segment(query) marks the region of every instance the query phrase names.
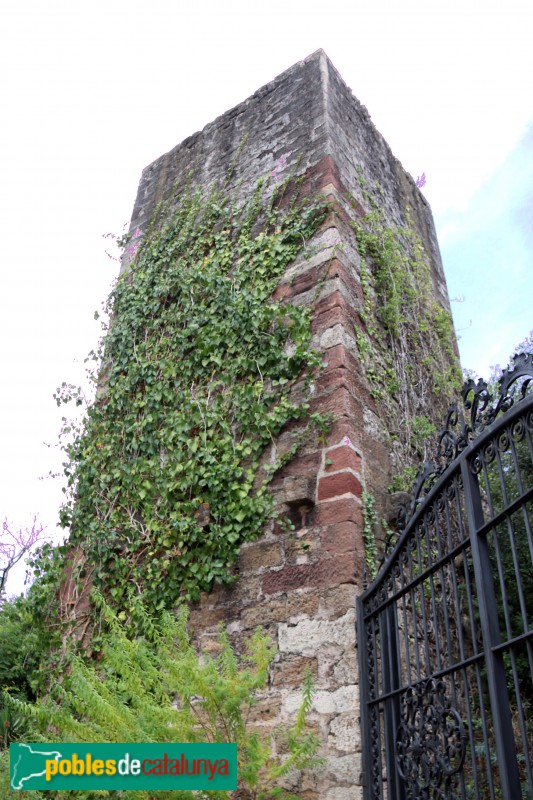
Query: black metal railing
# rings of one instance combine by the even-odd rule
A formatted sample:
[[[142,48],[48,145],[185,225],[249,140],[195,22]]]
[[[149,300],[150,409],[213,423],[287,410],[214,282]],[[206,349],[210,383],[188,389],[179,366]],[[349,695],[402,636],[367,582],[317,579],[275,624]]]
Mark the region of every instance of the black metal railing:
[[[394,549],[387,556],[376,579],[358,600],[358,644],[360,656],[361,719],[363,732],[363,766],[366,800],[533,800],[533,391],[533,354],[520,354],[501,378],[498,392],[492,393],[486,383],[469,381],[462,390],[465,412],[454,406],[440,435],[436,459],[421,472]]]

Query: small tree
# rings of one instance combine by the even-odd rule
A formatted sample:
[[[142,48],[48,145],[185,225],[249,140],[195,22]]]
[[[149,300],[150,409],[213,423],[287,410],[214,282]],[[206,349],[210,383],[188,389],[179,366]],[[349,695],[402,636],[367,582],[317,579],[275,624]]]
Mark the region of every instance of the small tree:
[[[11,570],[31,549],[36,544],[44,539],[44,535],[45,527],[37,519],[37,515],[34,515],[32,525],[17,529],[12,528],[6,517],[2,525],[2,529],[0,537],[0,605],[2,602],[5,592],[8,576]]]

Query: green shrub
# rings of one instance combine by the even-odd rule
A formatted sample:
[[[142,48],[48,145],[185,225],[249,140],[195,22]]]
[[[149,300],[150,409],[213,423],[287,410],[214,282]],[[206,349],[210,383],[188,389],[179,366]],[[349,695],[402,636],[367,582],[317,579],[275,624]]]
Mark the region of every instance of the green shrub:
[[[156,623],[137,603],[136,614],[145,616],[143,628],[150,631],[150,636],[132,636],[98,594],[96,600],[106,622],[101,659],[96,664],[70,652],[70,665],[61,681],[51,685],[46,698],[35,703],[18,700],[10,701],[27,724],[27,741],[68,742],[236,742],[238,751],[239,784],[252,799],[284,795],[283,778],[292,768],[305,769],[317,764],[318,738],[307,730],[307,717],[313,701],[313,681],[309,674],[303,682],[301,707],[294,724],[285,731],[285,754],[274,756],[270,736],[259,731],[249,721],[253,707],[267,687],[269,666],[275,654],[271,641],[259,628],[247,640],[242,658],[238,658],[223,628],[219,632],[216,653],[198,650],[191,642],[186,629],[186,613],[183,608],[177,619],[165,611]],[[102,793],[98,796],[146,800],[152,797],[178,797],[178,793]],[[4,757],[3,770],[4,791],[0,796],[20,800],[21,794],[5,789],[7,763]],[[76,796],[75,791],[57,794],[57,799]],[[278,728],[276,735],[279,747],[280,732]]]

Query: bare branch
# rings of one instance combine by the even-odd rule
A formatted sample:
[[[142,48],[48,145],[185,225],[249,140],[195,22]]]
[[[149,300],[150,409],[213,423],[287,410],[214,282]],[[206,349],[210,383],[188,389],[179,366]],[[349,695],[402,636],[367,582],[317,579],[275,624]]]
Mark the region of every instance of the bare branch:
[[[37,520],[37,515],[34,515],[33,521],[31,525],[17,530],[11,528],[10,524],[6,518],[2,524],[0,536],[0,601],[4,593],[8,575],[11,570],[31,549],[36,544],[44,539],[45,526]]]

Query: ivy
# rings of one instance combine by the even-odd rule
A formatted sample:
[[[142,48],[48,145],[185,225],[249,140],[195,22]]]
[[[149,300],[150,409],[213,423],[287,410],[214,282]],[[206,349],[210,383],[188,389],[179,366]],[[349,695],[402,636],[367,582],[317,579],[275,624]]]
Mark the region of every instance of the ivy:
[[[121,276],[109,299],[111,322],[103,347],[100,391],[81,428],[67,448],[68,497],[61,513],[61,524],[71,530],[70,543],[83,549],[86,561],[79,574],[105,590],[114,607],[124,606],[129,590],[139,591],[150,609],[170,608],[179,599],[194,599],[216,582],[231,583],[235,577],[233,569],[241,543],[258,537],[272,513],[272,501],[266,482],[257,486],[256,475],[262,451],[289,421],[306,417],[308,405],[291,400],[291,387],[305,375],[310,376],[320,360],[310,349],[310,309],[272,301],[272,295],[283,274],[325,217],[325,202],[308,200],[282,209],[260,184],[248,205],[237,209],[221,192],[196,189],[179,198],[172,210],[160,210],[143,238],[136,232],[133,260]],[[58,403],[77,398],[67,392],[58,396]]]
[[[359,314],[361,325],[356,327],[355,335],[360,357],[370,384],[370,391],[387,421],[397,468],[409,468],[427,457],[427,440],[435,429],[430,420],[443,415],[454,391],[460,387],[461,376],[454,346],[454,333],[451,314],[434,299],[430,263],[419,236],[415,232],[409,211],[406,209],[407,224],[403,226],[390,225],[385,218],[378,186],[372,193],[361,178],[362,193],[370,209],[363,219],[353,223],[360,259],[360,270],[363,301]]]
[[[363,540],[365,556],[365,561],[370,579],[373,580],[377,572],[378,555],[376,541],[376,533],[378,522],[378,518],[375,506],[375,499],[372,493],[363,490],[362,496],[363,512]]]

